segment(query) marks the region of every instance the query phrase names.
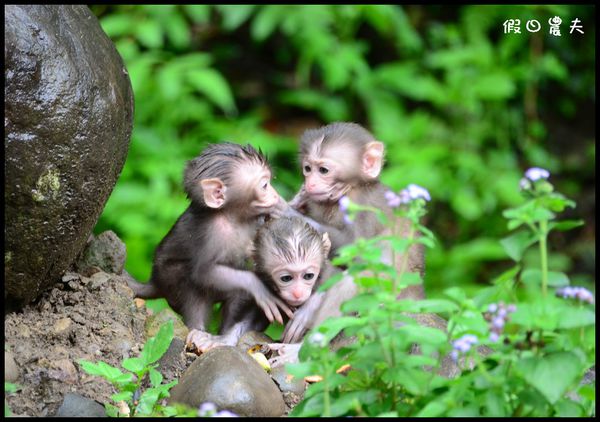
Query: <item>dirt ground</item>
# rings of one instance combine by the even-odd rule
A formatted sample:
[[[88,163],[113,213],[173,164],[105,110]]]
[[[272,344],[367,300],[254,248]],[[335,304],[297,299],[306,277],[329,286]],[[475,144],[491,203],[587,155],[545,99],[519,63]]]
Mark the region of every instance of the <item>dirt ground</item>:
[[[137,307],[133,299],[133,292],[127,287],[124,277],[99,271],[87,276],[68,272],[56,286],[48,291],[35,303],[26,307],[20,312],[5,315],[5,351],[12,353],[20,374],[16,382],[21,388],[18,392],[6,396],[8,405],[14,415],[27,416],[53,416],[61,405],[64,395],[70,392],[79,394],[102,403],[110,402],[110,395],[116,392],[110,383],[100,378],[86,374],[77,363],[81,359],[96,362],[100,360],[118,368],[124,358],[138,355],[144,343],[144,323],[148,314],[144,306]],[[165,383],[179,377],[185,368],[169,365],[161,369]]]

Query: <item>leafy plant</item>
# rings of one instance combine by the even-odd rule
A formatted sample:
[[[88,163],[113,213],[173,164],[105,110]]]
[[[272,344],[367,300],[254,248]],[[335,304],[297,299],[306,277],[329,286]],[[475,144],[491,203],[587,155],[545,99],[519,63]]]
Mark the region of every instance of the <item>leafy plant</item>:
[[[22,388],[19,385],[5,381],[5,394],[11,394],[16,392]],[[5,417],[10,415],[11,417],[12,413],[5,398],[5,406],[4,413]]]
[[[163,399],[169,397],[169,390],[177,384],[177,380],[162,385],[163,377],[155,368],[159,365],[155,364],[166,352],[173,338],[173,322],[169,321],[162,325],[155,337],[148,339],[139,356],[125,359],[121,365],[127,372],[123,372],[119,369],[103,362],[94,363],[84,360],[78,361],[81,368],[89,374],[99,376],[111,382],[119,391],[110,398],[118,405],[105,404],[107,415],[112,417],[121,416],[146,416],[155,415],[173,416],[187,411],[170,406],[161,405]]]
[[[521,183],[527,202],[505,212],[510,229],[529,227],[530,233],[519,232],[503,240],[508,254],[519,263],[493,280],[492,286],[480,290],[472,299],[459,287],[445,290],[445,299],[416,300],[396,300],[398,289],[420,281],[417,275],[380,263],[381,242],[388,242],[397,253],[404,253],[410,245],[418,242],[433,247],[433,235],[418,222],[424,215],[428,192],[414,185],[397,194],[389,192],[387,198],[397,214],[411,220],[414,233],[421,233],[420,237],[409,235],[407,239],[384,237],[360,241],[341,249],[337,264],[344,264],[359,288],[358,295],[343,304],[342,310],[356,315],[329,319],[309,335],[300,352],[301,362],[286,368],[296,377],[320,374],[322,381],[310,385],[303,400],[292,412],[293,416],[497,416],[592,416],[595,411],[595,386],[581,382],[586,371],[595,364],[595,317],[592,294],[584,288],[565,287],[570,283],[566,274],[555,274],[547,269],[547,234],[552,229],[568,229],[581,224],[576,221],[553,222],[556,213],[576,204],[553,190],[546,169],[529,169]],[[420,326],[407,314],[432,313],[449,315],[447,332],[432,327]],[[523,267],[520,261],[523,251],[535,243],[539,244],[541,269]],[[348,213],[349,223],[356,212],[376,212],[382,221],[393,224],[381,211],[368,209],[343,199],[339,206]],[[330,350],[326,345],[341,331],[357,340],[337,351]],[[452,380],[438,374],[449,357],[462,371]],[[548,289],[563,286],[553,296]],[[326,283],[326,287],[337,281],[339,277]]]

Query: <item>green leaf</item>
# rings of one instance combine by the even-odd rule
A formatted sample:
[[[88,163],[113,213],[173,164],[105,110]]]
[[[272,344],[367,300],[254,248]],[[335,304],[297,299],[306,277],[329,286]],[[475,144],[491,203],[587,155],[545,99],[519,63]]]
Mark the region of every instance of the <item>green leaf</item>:
[[[233,95],[228,83],[222,75],[214,69],[205,68],[203,69],[198,69],[188,72],[187,77],[190,84],[197,90],[203,94],[216,105],[226,112],[234,112],[236,109]]]
[[[119,416],[119,411],[117,407],[113,405],[107,403],[103,406],[105,407],[105,412],[107,417],[115,417],[115,418]]]
[[[523,253],[526,249],[537,241],[537,237],[533,233],[526,231],[520,231],[504,238],[499,241],[511,259],[517,262],[521,260]]]
[[[515,85],[511,76],[506,73],[497,71],[484,74],[477,78],[475,80],[472,87],[475,93],[483,100],[504,100],[512,97],[515,92]]]
[[[556,222],[552,222],[548,224],[548,229],[551,230],[553,229],[561,231],[565,231],[577,227],[584,225],[584,221],[582,220],[563,220],[565,221]]]
[[[432,344],[437,345],[445,343],[447,340],[447,335],[441,330],[434,328],[411,324],[402,326],[396,329],[397,333],[401,334],[407,341],[420,344]]]
[[[251,34],[252,38],[257,41],[263,41],[271,35],[283,17],[285,17],[285,6],[277,5],[264,5],[257,13],[253,20],[252,19]]]
[[[136,357],[132,358],[128,358],[124,360],[123,361],[121,365],[123,368],[135,373],[140,373],[144,368],[144,364],[140,358]]]
[[[117,368],[115,368],[101,361],[96,364],[83,360],[78,361],[78,362],[82,369],[89,374],[94,375],[100,376],[104,378],[113,383],[117,383],[130,382],[132,379],[132,374],[127,374],[123,373]]]
[[[559,401],[555,404],[556,414],[553,416],[560,417],[578,417],[585,416],[583,409],[578,403],[566,398]]]
[[[163,379],[163,377],[161,373],[157,371],[153,368],[151,368],[149,372],[149,375],[151,383],[153,387],[156,387],[160,385]]]
[[[131,34],[133,29],[132,20],[131,16],[128,14],[111,14],[104,17],[100,20],[101,27],[108,36],[113,39],[121,36]]]
[[[553,404],[563,397],[569,387],[576,382],[582,371],[582,365],[578,357],[574,353],[568,352],[559,352],[541,357],[531,357],[522,359],[516,363],[516,368],[527,382],[535,388],[552,404]]]
[[[542,281],[542,274],[541,270],[537,269],[527,269],[522,272],[521,279],[526,285],[533,286],[537,286],[541,285]],[[566,274],[560,272],[548,271],[548,286],[555,287],[569,286],[569,279]]]
[[[435,417],[442,416],[447,409],[447,405],[445,403],[438,401],[430,401],[426,406],[417,413],[417,417]]]
[[[503,395],[502,391],[489,390],[485,395],[485,403],[486,411],[485,416],[496,417],[504,417],[508,416],[505,405],[506,402]]]
[[[129,402],[132,398],[133,396],[133,392],[129,391],[124,391],[111,395],[111,399],[116,402],[124,401]]]
[[[149,48],[158,48],[162,47],[163,43],[163,35],[162,30],[158,22],[149,17],[144,20],[138,23],[135,29],[135,33],[137,38],[141,44]]]
[[[167,350],[173,338],[173,321],[169,320],[168,322],[162,325],[155,337],[148,339],[140,355],[140,358],[144,364],[146,366],[157,361]]]
[[[186,13],[194,22],[202,24],[208,22],[210,18],[210,5],[183,5],[183,9],[184,9]]]
[[[250,15],[257,6],[255,5],[219,5],[215,7],[221,12],[223,19],[222,25],[226,30],[230,31],[234,30],[244,23],[248,19]]]
[[[150,389],[145,390],[140,397],[138,405],[137,404],[136,409],[135,416],[146,416],[151,415],[156,405],[159,398],[159,391],[153,388],[148,388]]]
[[[587,307],[583,308],[567,305],[561,309],[557,328],[569,329],[583,327],[595,324],[596,318],[595,312]]]

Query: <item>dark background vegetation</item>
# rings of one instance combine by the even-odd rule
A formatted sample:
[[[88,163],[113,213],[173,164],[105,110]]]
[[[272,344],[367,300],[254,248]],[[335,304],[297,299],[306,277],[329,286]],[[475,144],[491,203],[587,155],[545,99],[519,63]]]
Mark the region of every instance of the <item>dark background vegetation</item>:
[[[383,181],[396,191],[413,182],[428,188],[432,197],[426,223],[439,239],[436,248],[428,252],[425,285],[430,298],[453,285],[476,290],[512,264],[498,241],[509,233],[501,211],[523,201],[517,188],[524,170],[535,165],[549,170],[555,187],[578,204],[563,216],[585,220],[585,227],[551,235],[550,269],[568,272],[573,284],[593,288],[595,273],[595,6],[557,5],[504,6],[288,5],[195,5],[135,6],[95,5],[91,7],[125,61],[135,93],[135,122],[129,154],[120,178],[94,232],[112,229],[127,243],[127,270],[139,280],[148,280],[154,249],[189,203],[181,187],[184,163],[199,154],[207,143],[230,140],[260,147],[268,156],[276,174],[275,188],[289,200],[301,185],[301,172],[297,162],[298,138],[303,130],[336,121],[356,121],[369,129],[388,146]],[[504,20],[521,19],[521,34],[503,34]],[[561,37],[549,34],[548,18],[561,17]],[[525,21],[536,18],[543,27],[537,34],[526,31]],[[578,17],[585,33],[569,32],[570,21]],[[532,249],[525,260],[536,261],[538,252]]]

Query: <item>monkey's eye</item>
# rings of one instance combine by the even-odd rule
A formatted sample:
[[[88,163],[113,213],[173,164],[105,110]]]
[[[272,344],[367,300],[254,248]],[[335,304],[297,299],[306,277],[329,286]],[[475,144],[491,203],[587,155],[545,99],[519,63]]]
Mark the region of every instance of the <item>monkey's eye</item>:
[[[283,275],[285,276],[281,276],[280,279],[281,281],[286,283],[291,281],[294,278],[290,275]]]
[[[313,279],[314,275],[313,273],[307,273],[302,277],[306,280],[309,280]]]
[[[323,174],[327,174],[329,171],[330,170],[324,167],[320,167],[319,170],[320,173]]]
[[[305,172],[309,173],[311,171],[311,167],[309,165],[305,165],[304,168]]]
[[[268,182],[265,182],[262,187],[263,190],[266,190],[268,186]]]

